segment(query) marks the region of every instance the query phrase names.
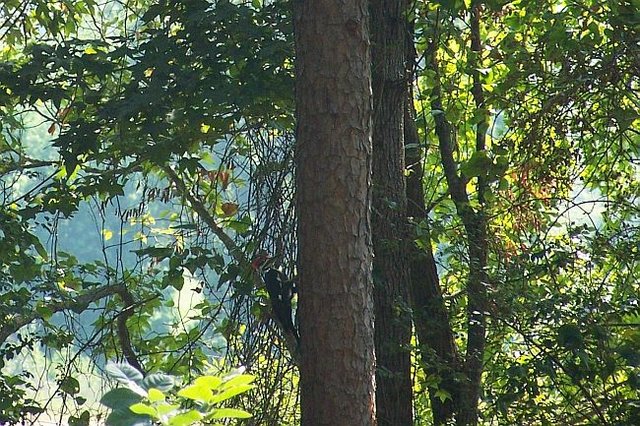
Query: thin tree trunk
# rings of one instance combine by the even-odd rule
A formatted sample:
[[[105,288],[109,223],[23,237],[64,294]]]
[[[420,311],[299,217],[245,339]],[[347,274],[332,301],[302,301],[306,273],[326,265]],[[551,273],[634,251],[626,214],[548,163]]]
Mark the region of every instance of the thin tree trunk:
[[[405,109],[405,152],[409,172],[407,178],[408,218],[413,224],[408,245],[410,251],[411,295],[414,325],[419,346],[421,361],[428,374],[440,378],[438,386],[428,389],[434,425],[445,425],[453,418],[460,395],[456,377],[460,372],[460,358],[449,316],[442,293],[433,252],[423,184],[424,174],[422,163],[425,153],[419,137],[416,122],[416,113],[413,101],[413,85],[409,84],[407,90],[407,101]],[[414,82],[415,65],[417,54],[415,49],[413,23],[406,35],[407,73],[409,81]],[[426,243],[421,249],[415,242],[418,238],[416,227],[419,222],[424,233],[421,237]]]
[[[469,257],[469,278],[467,286],[467,315],[468,333],[465,370],[467,378],[466,385],[463,389],[464,400],[460,407],[457,423],[461,425],[476,425],[478,421],[478,404],[481,392],[484,350],[486,343],[486,328],[487,288],[489,284],[489,278],[487,270],[488,253],[487,226],[485,212],[485,199],[484,194],[487,188],[487,184],[484,176],[478,176],[477,180],[479,208],[475,211],[463,208],[464,214],[460,214],[467,234]],[[473,81],[472,95],[479,111],[485,109],[484,96],[479,69],[481,65],[480,13],[481,7],[478,2],[474,1],[471,10],[471,49],[476,53],[469,58]],[[485,151],[486,132],[488,127],[486,112],[476,126],[476,152]],[[458,207],[459,213],[462,208]]]
[[[299,258],[299,310],[301,342],[301,401],[303,425],[375,425],[375,407],[373,305],[371,275],[370,204],[371,136],[371,95],[368,4],[365,0],[315,0],[294,2],[294,14],[296,46],[296,73],[297,127],[296,170]]]
[[[408,243],[411,275],[411,295],[413,314],[413,319],[420,350],[421,360],[428,374],[441,378],[437,388],[428,388],[434,423],[436,425],[442,425],[452,418],[455,411],[455,403],[458,398],[458,386],[455,380],[455,375],[459,368],[459,359],[448,314],[442,294],[434,256],[431,247],[431,241],[424,197],[422,161],[423,157],[415,121],[412,90],[408,90],[408,102],[405,111],[405,142],[407,163],[410,171],[407,180],[408,215],[411,220],[417,222],[424,221],[421,228],[427,232],[422,237],[426,242],[425,248],[418,247],[414,242],[418,237],[414,226]],[[441,398],[442,394],[437,391],[445,391],[449,398]]]
[[[488,283],[487,267],[487,249],[486,222],[482,211],[476,211],[470,206],[469,199],[465,186],[465,180],[458,174],[457,167],[453,156],[454,144],[451,126],[443,114],[434,114],[435,127],[439,142],[439,149],[442,163],[449,189],[450,195],[456,206],[457,213],[463,223],[467,237],[469,260],[469,273],[467,283],[467,331],[468,335],[464,369],[464,380],[460,384],[460,397],[456,408],[457,414],[456,419],[457,425],[477,425],[477,409],[480,390],[485,342],[486,318],[485,314],[486,306],[486,287]],[[433,94],[432,107],[433,111],[442,111],[439,86],[435,86]]]
[[[376,400],[378,424],[391,426],[411,425],[413,421],[411,366],[410,354],[411,324],[408,299],[409,274],[406,244],[406,205],[403,118],[406,94],[405,61],[406,4],[404,0],[371,0],[372,50],[372,70],[374,109],[373,132],[373,214],[372,218],[374,257],[373,267],[375,312],[375,339],[377,364],[376,377]]]
[[[478,402],[480,394],[484,352],[486,341],[486,310],[487,288],[489,281],[487,270],[487,255],[488,251],[486,219],[482,207],[476,211],[471,205],[466,188],[467,178],[459,173],[456,161],[453,154],[456,149],[452,126],[443,113],[434,113],[435,131],[438,138],[440,156],[450,195],[456,207],[456,211],[464,226],[467,238],[469,262],[469,272],[466,289],[467,297],[467,343],[463,373],[464,380],[460,382],[460,396],[456,406],[456,424],[463,426],[475,426],[478,421]],[[436,83],[432,93],[431,107],[433,111],[443,111],[441,87]],[[438,74],[438,64],[434,54],[430,59],[432,69]],[[482,186],[481,180],[478,186]]]

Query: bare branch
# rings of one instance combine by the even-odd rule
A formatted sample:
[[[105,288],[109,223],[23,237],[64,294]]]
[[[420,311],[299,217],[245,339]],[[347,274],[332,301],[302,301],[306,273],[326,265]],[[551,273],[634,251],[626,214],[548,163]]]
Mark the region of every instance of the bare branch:
[[[264,287],[263,277],[254,269],[242,250],[230,236],[220,227],[215,218],[209,211],[206,206],[191,193],[185,183],[171,167],[164,165],[159,167],[161,167],[176,187],[178,191],[191,205],[193,209],[209,227],[212,231],[222,242],[228,252],[240,266],[243,270],[251,272],[252,280],[256,287]],[[299,355],[299,351],[297,338],[278,323],[283,335],[287,347],[295,363],[298,364]]]
[[[59,301],[55,301],[47,305],[48,312],[56,313],[64,310],[82,311],[90,304],[107,297],[127,291],[123,284],[119,284],[102,287],[85,294],[82,294],[77,297]],[[27,314],[17,315],[9,319],[5,324],[0,327],[0,345],[4,344],[7,338],[25,326],[37,320],[44,319],[45,315],[34,310]]]

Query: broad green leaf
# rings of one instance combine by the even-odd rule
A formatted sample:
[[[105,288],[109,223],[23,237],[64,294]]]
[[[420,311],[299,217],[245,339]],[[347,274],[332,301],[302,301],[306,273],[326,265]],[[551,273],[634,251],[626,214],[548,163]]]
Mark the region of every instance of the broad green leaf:
[[[218,388],[222,384],[223,380],[219,377],[215,376],[202,376],[197,378],[194,382],[195,385],[202,386],[214,390]]]
[[[618,352],[623,359],[625,360],[627,365],[631,367],[640,367],[640,350],[638,349],[638,345],[633,345],[626,343],[618,349]]]
[[[236,220],[229,220],[228,223],[229,228],[241,235],[245,234],[250,228],[252,224],[251,218],[247,216],[242,217]]]
[[[240,394],[248,391],[254,388],[254,385],[237,385],[226,390],[214,396],[210,400],[211,403],[217,403],[228,399]]]
[[[80,385],[77,379],[72,377],[68,376],[61,381],[60,386],[60,390],[69,395],[74,395],[78,393],[80,389]]]
[[[38,239],[35,239],[33,243],[34,247],[36,251],[42,258],[45,262],[48,261],[48,254],[43,246]]]
[[[435,392],[435,396],[440,399],[440,400],[443,404],[446,400],[451,400],[452,398],[450,393],[443,389],[439,389]]]
[[[133,404],[138,402],[142,399],[141,396],[127,388],[117,388],[111,390],[104,394],[100,401],[100,403],[111,409],[121,409],[124,407],[128,407]]]
[[[142,249],[133,251],[136,255],[140,257],[149,256],[158,260],[162,260],[171,256],[175,250],[174,247],[149,247]]]
[[[132,412],[128,409],[124,410],[118,409],[111,412],[104,423],[108,426],[152,426],[153,424],[148,416],[143,416],[136,414]]]
[[[112,378],[123,384],[127,385],[132,382],[137,384],[143,380],[143,375],[136,369],[129,364],[108,362],[105,369],[106,373]]]
[[[163,416],[172,412],[180,408],[180,405],[176,404],[172,404],[162,403],[156,406],[156,409],[158,416]]]
[[[229,380],[224,382],[224,383],[221,387],[223,390],[234,386],[248,384],[252,383],[255,379],[255,377],[251,375],[246,374],[242,374],[233,377]]]
[[[175,383],[175,379],[171,376],[163,374],[151,374],[143,378],[142,385],[145,389],[149,389],[153,388],[157,389],[162,392],[166,392],[172,389]]]
[[[169,420],[168,425],[173,426],[186,426],[191,425],[203,419],[203,415],[194,409],[189,411],[178,415],[174,417]]]
[[[90,424],[90,420],[91,416],[89,410],[84,410],[79,417],[70,416],[68,422],[69,426],[89,426]]]
[[[209,403],[213,397],[213,393],[211,389],[205,386],[201,385],[192,385],[183,389],[178,392],[178,396],[190,399],[204,403]]]
[[[251,418],[252,414],[240,409],[224,408],[216,408],[210,417],[211,419],[234,418]]]
[[[583,346],[584,340],[582,335],[578,326],[574,324],[566,324],[561,326],[558,330],[558,342],[562,347],[573,349],[578,348]]]
[[[155,408],[143,403],[137,403],[132,405],[128,408],[134,413],[144,415],[148,415],[156,419],[157,415]]]
[[[165,395],[159,390],[155,388],[152,388],[148,390],[148,397],[149,401],[154,402],[164,401],[165,399]]]
[[[36,305],[35,310],[41,317],[43,320],[48,321],[51,317],[53,315],[53,311],[50,307],[45,304],[40,303]]]
[[[636,119],[640,118],[640,113],[633,109],[619,108],[613,111],[613,116],[618,123],[620,130],[623,132],[630,128]]]
[[[462,164],[459,170],[467,177],[471,177],[484,176],[488,174],[490,169],[492,165],[492,161],[487,155],[486,151],[476,151],[469,160]]]

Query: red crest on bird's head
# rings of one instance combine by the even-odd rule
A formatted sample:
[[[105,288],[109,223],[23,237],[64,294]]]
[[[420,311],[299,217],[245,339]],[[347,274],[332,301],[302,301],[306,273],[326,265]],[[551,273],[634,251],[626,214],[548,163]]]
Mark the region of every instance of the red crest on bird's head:
[[[270,258],[268,252],[264,250],[259,250],[253,258],[251,262],[251,265],[254,270],[259,270]]]

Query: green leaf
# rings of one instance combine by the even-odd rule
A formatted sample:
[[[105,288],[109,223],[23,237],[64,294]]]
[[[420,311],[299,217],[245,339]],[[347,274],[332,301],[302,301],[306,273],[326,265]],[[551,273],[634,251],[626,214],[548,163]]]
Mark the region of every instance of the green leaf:
[[[636,346],[626,343],[618,349],[618,352],[622,358],[626,361],[627,365],[631,367],[636,367],[640,366],[640,352]]]
[[[215,403],[223,401],[245,392],[249,391],[255,387],[254,385],[239,385],[228,389],[216,395],[212,398],[210,400],[211,403]]]
[[[173,276],[170,283],[172,287],[179,291],[183,289],[184,283],[184,277],[181,275],[175,275],[177,276]]]
[[[221,385],[223,381],[220,377],[214,376],[200,376],[194,381],[194,385],[206,387],[212,390],[217,389]]]
[[[108,362],[105,369],[106,373],[112,378],[123,384],[128,385],[132,382],[137,384],[143,380],[143,375],[136,369],[129,364]]]
[[[89,411],[85,410],[86,411],[83,411],[79,417],[70,416],[68,422],[69,426],[89,426],[90,424],[90,415]]]
[[[133,412],[137,414],[146,415],[148,415],[153,418],[157,418],[157,414],[155,409],[152,407],[146,404],[142,403],[137,403],[130,406],[129,409]]]
[[[222,385],[221,389],[226,389],[234,386],[248,384],[252,383],[255,379],[255,377],[251,375],[245,374],[242,374],[234,376],[228,380]]]
[[[492,160],[490,159],[485,151],[476,151],[469,160],[463,163],[460,167],[460,171],[467,177],[472,177],[483,176],[487,175],[492,165]]]
[[[633,124],[636,119],[640,118],[640,114],[633,109],[629,109],[619,108],[613,111],[613,116],[617,122],[619,127],[622,132],[626,131]]]
[[[195,410],[190,410],[190,411],[178,415],[170,419],[168,423],[171,426],[186,426],[191,425],[199,421],[203,418],[202,414]]]
[[[107,418],[105,422],[106,426],[150,426],[154,423],[146,416],[141,416],[134,413],[127,409],[128,410],[114,410]]]
[[[152,388],[148,390],[148,397],[149,401],[154,402],[164,401],[165,399],[165,395],[159,390],[155,388]]]
[[[252,224],[251,218],[248,216],[243,217],[236,220],[228,220],[228,227],[233,230],[237,233],[241,235],[245,234],[250,228]]]
[[[581,347],[584,343],[584,339],[577,325],[573,324],[566,324],[561,326],[558,330],[558,343],[565,348],[574,349]]]
[[[205,403],[209,403],[213,397],[213,393],[211,389],[205,386],[199,385],[192,385],[183,389],[178,392],[178,396],[198,401]]]
[[[157,260],[162,260],[171,256],[174,251],[174,247],[150,247],[146,248],[132,251],[139,257],[149,256]]]
[[[440,400],[443,404],[446,400],[450,400],[452,399],[451,394],[447,391],[443,389],[439,389],[435,392],[435,396],[440,399]]]
[[[44,247],[40,242],[40,241],[36,239],[33,243],[35,249],[37,253],[41,256],[44,261],[48,261],[48,255]]]
[[[156,405],[156,411],[158,415],[159,416],[163,416],[176,410],[180,408],[180,405],[176,404],[172,404],[163,403]]]
[[[54,312],[53,311],[49,306],[44,305],[40,303],[38,303],[35,308],[35,311],[40,315],[43,320],[48,321],[52,316]]]
[[[148,389],[153,388],[157,389],[162,392],[166,392],[170,390],[174,387],[175,383],[175,379],[171,376],[163,374],[151,374],[144,378],[141,384],[143,388]]]
[[[100,403],[111,409],[120,409],[124,407],[128,407],[142,400],[141,396],[127,388],[118,388],[109,391],[102,396]]]
[[[240,409],[226,408],[216,408],[213,413],[210,417],[211,419],[234,418],[251,418],[252,414]]]
[[[67,376],[60,383],[60,390],[65,393],[69,395],[74,395],[78,393],[80,389],[80,385],[77,379]]]

